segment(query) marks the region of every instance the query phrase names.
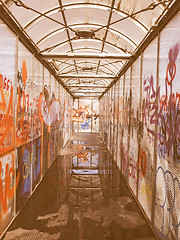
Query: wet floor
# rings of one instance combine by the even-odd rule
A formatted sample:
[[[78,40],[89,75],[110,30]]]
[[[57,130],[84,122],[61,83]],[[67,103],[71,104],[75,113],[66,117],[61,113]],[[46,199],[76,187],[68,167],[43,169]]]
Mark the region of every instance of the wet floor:
[[[52,166],[36,191],[29,200],[8,231],[4,239],[8,240],[13,239],[32,239],[87,240],[151,240],[155,239],[153,234],[145,219],[141,213],[134,200],[111,157],[97,134],[82,133],[73,135],[69,143]]]

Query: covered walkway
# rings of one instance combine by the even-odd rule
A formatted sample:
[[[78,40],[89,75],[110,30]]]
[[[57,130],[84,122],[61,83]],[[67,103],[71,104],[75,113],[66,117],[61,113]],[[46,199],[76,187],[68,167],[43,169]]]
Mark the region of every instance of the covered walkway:
[[[104,239],[127,240],[180,240],[180,0],[4,0],[0,0],[0,238],[9,239],[65,239],[94,240]]]

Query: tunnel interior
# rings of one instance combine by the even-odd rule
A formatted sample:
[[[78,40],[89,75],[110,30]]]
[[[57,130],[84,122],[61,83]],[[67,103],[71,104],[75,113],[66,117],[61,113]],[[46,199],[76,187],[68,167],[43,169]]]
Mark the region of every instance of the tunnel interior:
[[[0,239],[24,239],[28,236],[32,239],[70,239],[89,240],[93,239],[126,240],[150,240],[155,239],[180,240],[179,228],[180,224],[180,122],[180,26],[180,0],[81,0],[77,1],[65,0],[0,0],[0,7],[0,173]]]

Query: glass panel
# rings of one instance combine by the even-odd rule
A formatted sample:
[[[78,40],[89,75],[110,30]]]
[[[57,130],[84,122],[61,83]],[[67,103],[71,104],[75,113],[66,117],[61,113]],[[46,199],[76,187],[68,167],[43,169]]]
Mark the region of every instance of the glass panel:
[[[180,76],[180,30],[179,26],[180,18],[179,12],[176,17],[162,30],[160,37],[160,50],[159,73],[159,87],[158,98],[159,102],[158,115],[157,148],[157,160],[156,183],[155,213],[155,218],[154,225],[159,239],[179,239],[180,233],[179,225],[180,213],[180,194],[179,190],[180,182],[180,112],[180,82],[179,84]]]
[[[1,216],[0,221],[0,233],[1,235],[7,226],[11,221],[15,214],[15,208],[14,210],[15,202],[15,197],[14,197],[17,186],[16,184],[20,183],[19,182],[19,172],[15,180],[15,174],[11,174],[17,169],[15,169],[16,165],[15,151],[10,151],[12,152],[7,153],[0,157],[0,174],[1,172],[0,178],[0,182],[1,186],[0,193],[1,200],[0,211]],[[8,178],[10,178],[10,184],[8,184]]]
[[[114,85],[110,90],[110,94],[111,98],[110,99],[110,123],[109,121],[110,127],[110,147],[109,151],[112,153],[113,153],[114,143],[113,135],[114,135],[113,127],[114,119]]]
[[[107,126],[108,124],[107,133],[107,145],[109,151],[110,149],[110,142],[111,138],[110,140],[111,132],[111,127],[110,123],[111,117],[111,91],[110,89],[107,93],[107,102],[108,100],[107,107],[107,120],[108,118]]]
[[[76,99],[74,100],[73,115],[73,132],[78,132],[78,121],[76,112],[78,109],[78,99]]]
[[[92,120],[93,118],[92,125],[92,131],[94,132],[98,132],[99,130],[99,100],[93,100],[93,107]]]
[[[121,170],[122,153],[121,149],[122,143],[122,119],[123,103],[123,92],[124,80],[124,76],[122,76],[119,81],[119,91],[118,106],[119,104],[118,111],[118,153],[117,164]]]
[[[16,171],[20,172],[20,177],[19,184],[17,189],[16,198],[16,206],[17,212],[21,210],[21,209],[24,205],[30,196],[32,191],[32,169],[33,153],[33,142],[31,142],[19,147],[18,147],[17,151],[18,157],[18,170]]]
[[[33,130],[33,140],[34,138],[33,145],[33,152],[32,163],[33,183],[33,191],[36,186],[40,180],[41,175],[42,155],[42,124],[41,119],[39,113],[39,100],[41,97],[43,90],[43,68],[41,63],[35,58],[33,59],[34,65],[34,80],[32,85],[33,101],[34,102],[30,103],[32,116],[32,121],[33,125],[31,127]]]
[[[51,165],[55,159],[56,158],[55,145],[55,139],[56,123],[57,125],[56,120],[58,123],[58,109],[59,103],[57,99],[55,98],[56,86],[56,82],[55,78],[51,75],[51,87],[50,104],[50,162],[49,164]]]
[[[14,94],[16,92],[15,85],[15,71],[16,61],[15,63],[16,57],[16,38],[13,34],[0,19],[0,29],[1,33],[0,38],[0,154],[7,152],[15,147],[15,124],[14,109],[15,111],[14,102],[15,97]]]
[[[16,136],[16,140],[17,146],[21,146],[33,140],[33,121],[31,121],[33,117],[32,114],[33,105],[32,107],[33,99],[33,95],[32,91],[33,81],[32,62],[33,63],[32,59],[32,55],[19,41],[18,52],[18,72],[17,93],[17,123]]]
[[[79,101],[79,108],[76,114],[77,117],[78,115],[79,123],[79,132],[91,132],[91,100],[87,100],[81,99]]]
[[[44,87],[42,97],[40,100],[40,111],[42,120],[43,134],[43,165],[42,173],[44,177],[44,175],[48,169],[49,163],[49,156],[50,146],[49,142],[50,128],[50,117],[49,113],[50,97],[50,74],[46,68],[44,68]]]
[[[142,78],[142,128],[140,133],[141,139],[140,138],[139,159],[139,182],[138,195],[138,199],[145,211],[149,219],[151,219],[152,198],[153,176],[154,147],[154,141],[155,121],[156,107],[155,105],[156,97],[154,93],[156,92],[157,70],[157,38],[151,42],[151,43],[146,49],[143,54]]]
[[[123,123],[122,127],[123,131],[123,136],[121,148],[122,148],[122,172],[128,181],[129,177],[129,173],[127,169],[128,169],[129,163],[129,130],[130,124],[129,120],[130,114],[129,116],[130,110],[130,104],[131,100],[130,89],[130,77],[131,69],[129,68],[127,72],[125,74],[125,81],[123,99],[124,102],[122,123]]]
[[[139,120],[140,112],[140,70],[141,58],[139,57],[134,63],[132,67],[132,75],[131,94],[130,92],[131,98],[131,105],[130,126],[130,135],[129,156],[129,184],[131,187],[135,195],[136,195],[137,177],[138,154],[139,140],[139,134],[138,129],[140,118]]]

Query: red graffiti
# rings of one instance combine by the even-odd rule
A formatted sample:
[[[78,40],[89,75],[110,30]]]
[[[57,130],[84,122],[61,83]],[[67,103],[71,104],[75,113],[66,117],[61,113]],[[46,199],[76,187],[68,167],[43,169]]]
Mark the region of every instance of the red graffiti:
[[[177,91],[176,93],[173,93],[172,96],[170,96],[162,95],[162,96],[160,100],[160,108],[162,107],[163,110],[166,111],[168,106],[169,106],[170,102],[170,100],[173,104],[178,105],[178,108],[180,108],[179,106],[180,104],[180,95]],[[162,106],[163,104],[163,108]]]
[[[12,154],[12,166],[13,167],[9,168],[9,163],[6,163],[5,170],[5,183],[3,187],[3,181],[1,175],[0,176],[0,203],[2,206],[2,212],[0,215],[0,219],[2,218],[2,213],[3,213],[6,213],[8,210],[8,200],[10,200],[13,198],[19,182],[20,177],[20,173],[18,173],[16,179],[16,183],[12,185],[11,180],[14,176],[15,171],[14,166],[14,154]],[[0,161],[0,173],[2,173],[2,161]]]
[[[129,176],[136,180],[137,180],[137,163],[133,157],[130,157],[129,160]]]
[[[4,152],[9,150],[14,147],[14,132],[13,113],[13,88],[12,83],[8,78],[8,81],[6,77],[3,78],[2,74],[0,74],[0,92],[1,98],[0,107],[0,111],[4,113],[1,114],[0,125],[0,153],[4,153]],[[9,99],[9,103],[7,102]],[[10,87],[11,85],[11,89]]]
[[[87,162],[89,157],[88,153],[80,153],[78,154],[74,154],[73,157],[76,156],[77,156],[81,163],[82,162]]]
[[[86,107],[82,108],[81,107],[77,109],[77,110],[73,108],[73,109],[75,112],[73,116],[73,121],[76,122],[83,123],[85,119],[89,113],[89,112]]]
[[[146,153],[141,147],[140,149],[140,153],[138,162],[139,166],[139,168],[141,171],[143,177],[145,177],[146,171]]]

